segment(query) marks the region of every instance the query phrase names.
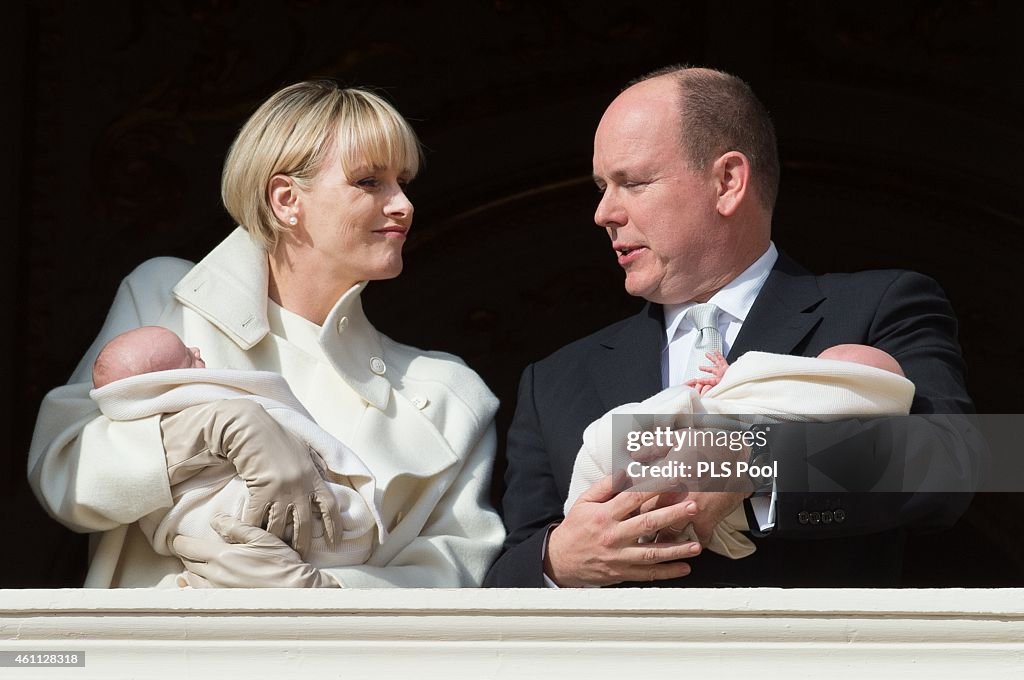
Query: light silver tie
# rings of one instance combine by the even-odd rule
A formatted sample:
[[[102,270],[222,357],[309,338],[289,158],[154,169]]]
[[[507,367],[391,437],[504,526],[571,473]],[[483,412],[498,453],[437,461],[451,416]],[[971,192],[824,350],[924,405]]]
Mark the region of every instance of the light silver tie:
[[[700,370],[699,366],[712,364],[705,355],[709,352],[722,352],[723,347],[721,334],[718,327],[718,318],[721,310],[715,305],[710,303],[703,303],[690,308],[685,312],[685,317],[693,323],[699,333],[690,355],[682,383],[697,377],[706,377],[712,374]]]

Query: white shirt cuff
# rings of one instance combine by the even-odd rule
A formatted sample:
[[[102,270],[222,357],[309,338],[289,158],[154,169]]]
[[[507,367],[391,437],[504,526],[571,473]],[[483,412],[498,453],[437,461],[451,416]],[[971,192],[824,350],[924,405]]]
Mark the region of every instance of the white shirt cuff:
[[[769,532],[774,529],[776,521],[777,491],[777,485],[774,483],[770,494],[764,493],[754,495],[749,500],[753,512],[758,522],[760,531],[763,532]]]

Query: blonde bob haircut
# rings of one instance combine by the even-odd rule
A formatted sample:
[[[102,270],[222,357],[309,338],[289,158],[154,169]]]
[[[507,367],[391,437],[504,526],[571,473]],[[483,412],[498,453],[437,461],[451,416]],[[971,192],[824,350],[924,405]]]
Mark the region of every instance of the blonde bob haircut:
[[[288,227],[278,219],[270,205],[269,182],[273,176],[280,174],[290,177],[303,189],[307,189],[334,145],[338,145],[341,168],[350,180],[358,179],[352,175],[359,167],[368,165],[374,169],[395,168],[413,178],[418,171],[422,158],[420,143],[408,122],[388,103],[378,95],[362,89],[343,89],[330,80],[299,82],[278,91],[259,107],[243,126],[227,154],[222,175],[221,193],[224,206],[235,221],[246,228],[254,240],[272,252]]]

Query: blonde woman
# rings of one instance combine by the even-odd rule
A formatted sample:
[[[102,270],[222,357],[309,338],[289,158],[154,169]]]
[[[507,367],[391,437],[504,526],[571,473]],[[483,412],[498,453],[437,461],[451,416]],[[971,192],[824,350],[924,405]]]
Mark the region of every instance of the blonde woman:
[[[455,357],[398,344],[374,329],[364,314],[359,296],[369,281],[395,278],[402,270],[402,249],[413,221],[413,207],[403,190],[420,168],[420,145],[409,124],[376,94],[320,81],[292,85],[271,96],[244,125],[227,156],[222,179],[223,204],[240,226],[197,265],[167,257],[144,262],[122,282],[101,332],[66,385],[48,394],[41,407],[30,453],[29,478],[36,495],[51,514],[73,530],[98,533],[86,585],[102,587],[172,586],[184,560],[194,584],[245,587],[454,587],[479,585],[504,537],[501,521],[485,501],[495,446],[494,417],[497,401],[478,376]],[[120,422],[105,418],[89,398],[89,372],[100,349],[115,335],[144,325],[162,325],[202,351],[208,367],[277,371],[320,426],[358,452],[376,476],[379,505],[387,536],[363,564],[320,570],[310,566],[280,538],[286,525],[300,528],[318,513],[336,512],[319,492],[317,472],[311,461],[281,453],[247,455],[249,502],[243,518],[218,517],[213,524],[222,541],[189,539],[172,543],[178,556],[156,554],[137,526],[140,519],[172,504],[172,482],[201,461],[182,460],[161,415]]]

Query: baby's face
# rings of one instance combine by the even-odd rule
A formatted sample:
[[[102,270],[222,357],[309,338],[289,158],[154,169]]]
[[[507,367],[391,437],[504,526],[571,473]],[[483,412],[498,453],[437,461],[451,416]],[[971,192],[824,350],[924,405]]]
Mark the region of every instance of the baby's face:
[[[187,347],[181,344],[185,351],[182,364],[179,368],[204,368],[207,366],[201,357],[201,353],[199,347]]]
[[[152,372],[179,369],[206,368],[198,347],[187,347],[176,334],[165,328],[154,326],[145,326],[117,336],[102,349],[94,365],[93,376],[94,385],[98,388],[118,380]]]
[[[150,359],[150,371],[157,370],[189,369],[194,368],[205,368],[207,364],[202,360],[200,349],[196,347],[187,347],[176,334],[166,331],[151,340],[149,345]]]

